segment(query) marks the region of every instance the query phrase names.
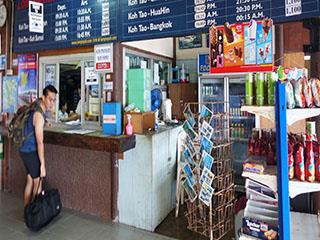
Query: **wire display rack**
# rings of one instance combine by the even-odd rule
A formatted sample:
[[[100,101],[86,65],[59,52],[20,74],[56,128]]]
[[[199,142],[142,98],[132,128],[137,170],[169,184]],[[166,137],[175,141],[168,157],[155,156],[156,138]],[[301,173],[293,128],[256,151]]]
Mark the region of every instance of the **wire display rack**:
[[[234,208],[235,196],[234,173],[232,169],[232,163],[231,159],[232,153],[232,143],[230,137],[230,127],[229,114],[227,110],[228,103],[224,102],[209,102],[205,103],[188,103],[185,109],[187,121],[193,117],[195,122],[193,129],[198,135],[192,140],[197,149],[197,151],[192,158],[196,165],[192,171],[195,181],[193,188],[198,197],[191,199],[189,194],[185,193],[186,197],[187,210],[185,214],[188,221],[188,229],[207,237],[211,240],[219,240],[234,228]],[[210,136],[210,140],[212,144],[209,154],[213,159],[210,171],[215,175],[211,182],[211,186],[214,191],[209,201],[206,205],[200,198],[203,185],[201,181],[204,169],[201,166],[203,155],[202,143],[204,136]],[[212,127],[210,134],[207,134],[207,129],[202,129],[208,124]]]

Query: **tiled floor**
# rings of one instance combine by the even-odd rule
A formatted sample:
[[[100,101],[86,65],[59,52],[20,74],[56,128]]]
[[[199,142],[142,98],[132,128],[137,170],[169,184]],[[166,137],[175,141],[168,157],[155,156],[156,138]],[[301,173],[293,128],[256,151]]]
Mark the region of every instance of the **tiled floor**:
[[[22,199],[11,194],[0,192],[0,239],[3,240],[171,240],[175,239],[140,230],[124,225],[118,224],[114,224],[110,221],[106,221],[64,209],[60,215],[50,224],[39,232],[35,233],[29,231],[25,226],[23,219],[23,212]]]
[[[183,240],[209,240],[209,239],[191,231],[187,229],[187,220],[184,214],[187,210],[185,205],[182,205],[180,209],[178,218],[175,218],[175,211],[173,210],[163,222],[156,228],[155,232],[167,236],[172,237]],[[220,240],[233,240],[234,238],[234,232],[233,230],[229,232]]]

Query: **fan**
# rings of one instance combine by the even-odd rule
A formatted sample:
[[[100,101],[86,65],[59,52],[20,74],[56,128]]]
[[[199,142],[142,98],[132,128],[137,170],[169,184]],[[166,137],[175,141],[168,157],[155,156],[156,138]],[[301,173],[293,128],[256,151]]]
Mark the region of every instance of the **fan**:
[[[151,91],[151,109],[152,111],[156,111],[156,110],[160,109],[162,101],[162,91],[158,88],[156,88]]]

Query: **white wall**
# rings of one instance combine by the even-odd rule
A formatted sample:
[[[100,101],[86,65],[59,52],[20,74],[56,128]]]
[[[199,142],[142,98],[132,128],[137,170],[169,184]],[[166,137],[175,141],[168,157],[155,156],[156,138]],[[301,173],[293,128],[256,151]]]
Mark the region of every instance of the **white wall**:
[[[163,39],[147,40],[137,41],[127,42],[123,42],[122,44],[133,47],[143,50],[158,54],[164,56],[168,57],[173,58],[173,50],[174,52],[173,43],[173,38],[161,38]]]

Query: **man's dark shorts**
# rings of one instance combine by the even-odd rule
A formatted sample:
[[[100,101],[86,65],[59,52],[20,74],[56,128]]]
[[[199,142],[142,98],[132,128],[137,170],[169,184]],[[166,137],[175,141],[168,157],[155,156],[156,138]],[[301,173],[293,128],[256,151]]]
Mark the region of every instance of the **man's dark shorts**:
[[[35,152],[20,152],[21,159],[22,159],[26,169],[28,175],[29,173],[33,179],[40,177],[40,162],[37,151],[33,151]]]

